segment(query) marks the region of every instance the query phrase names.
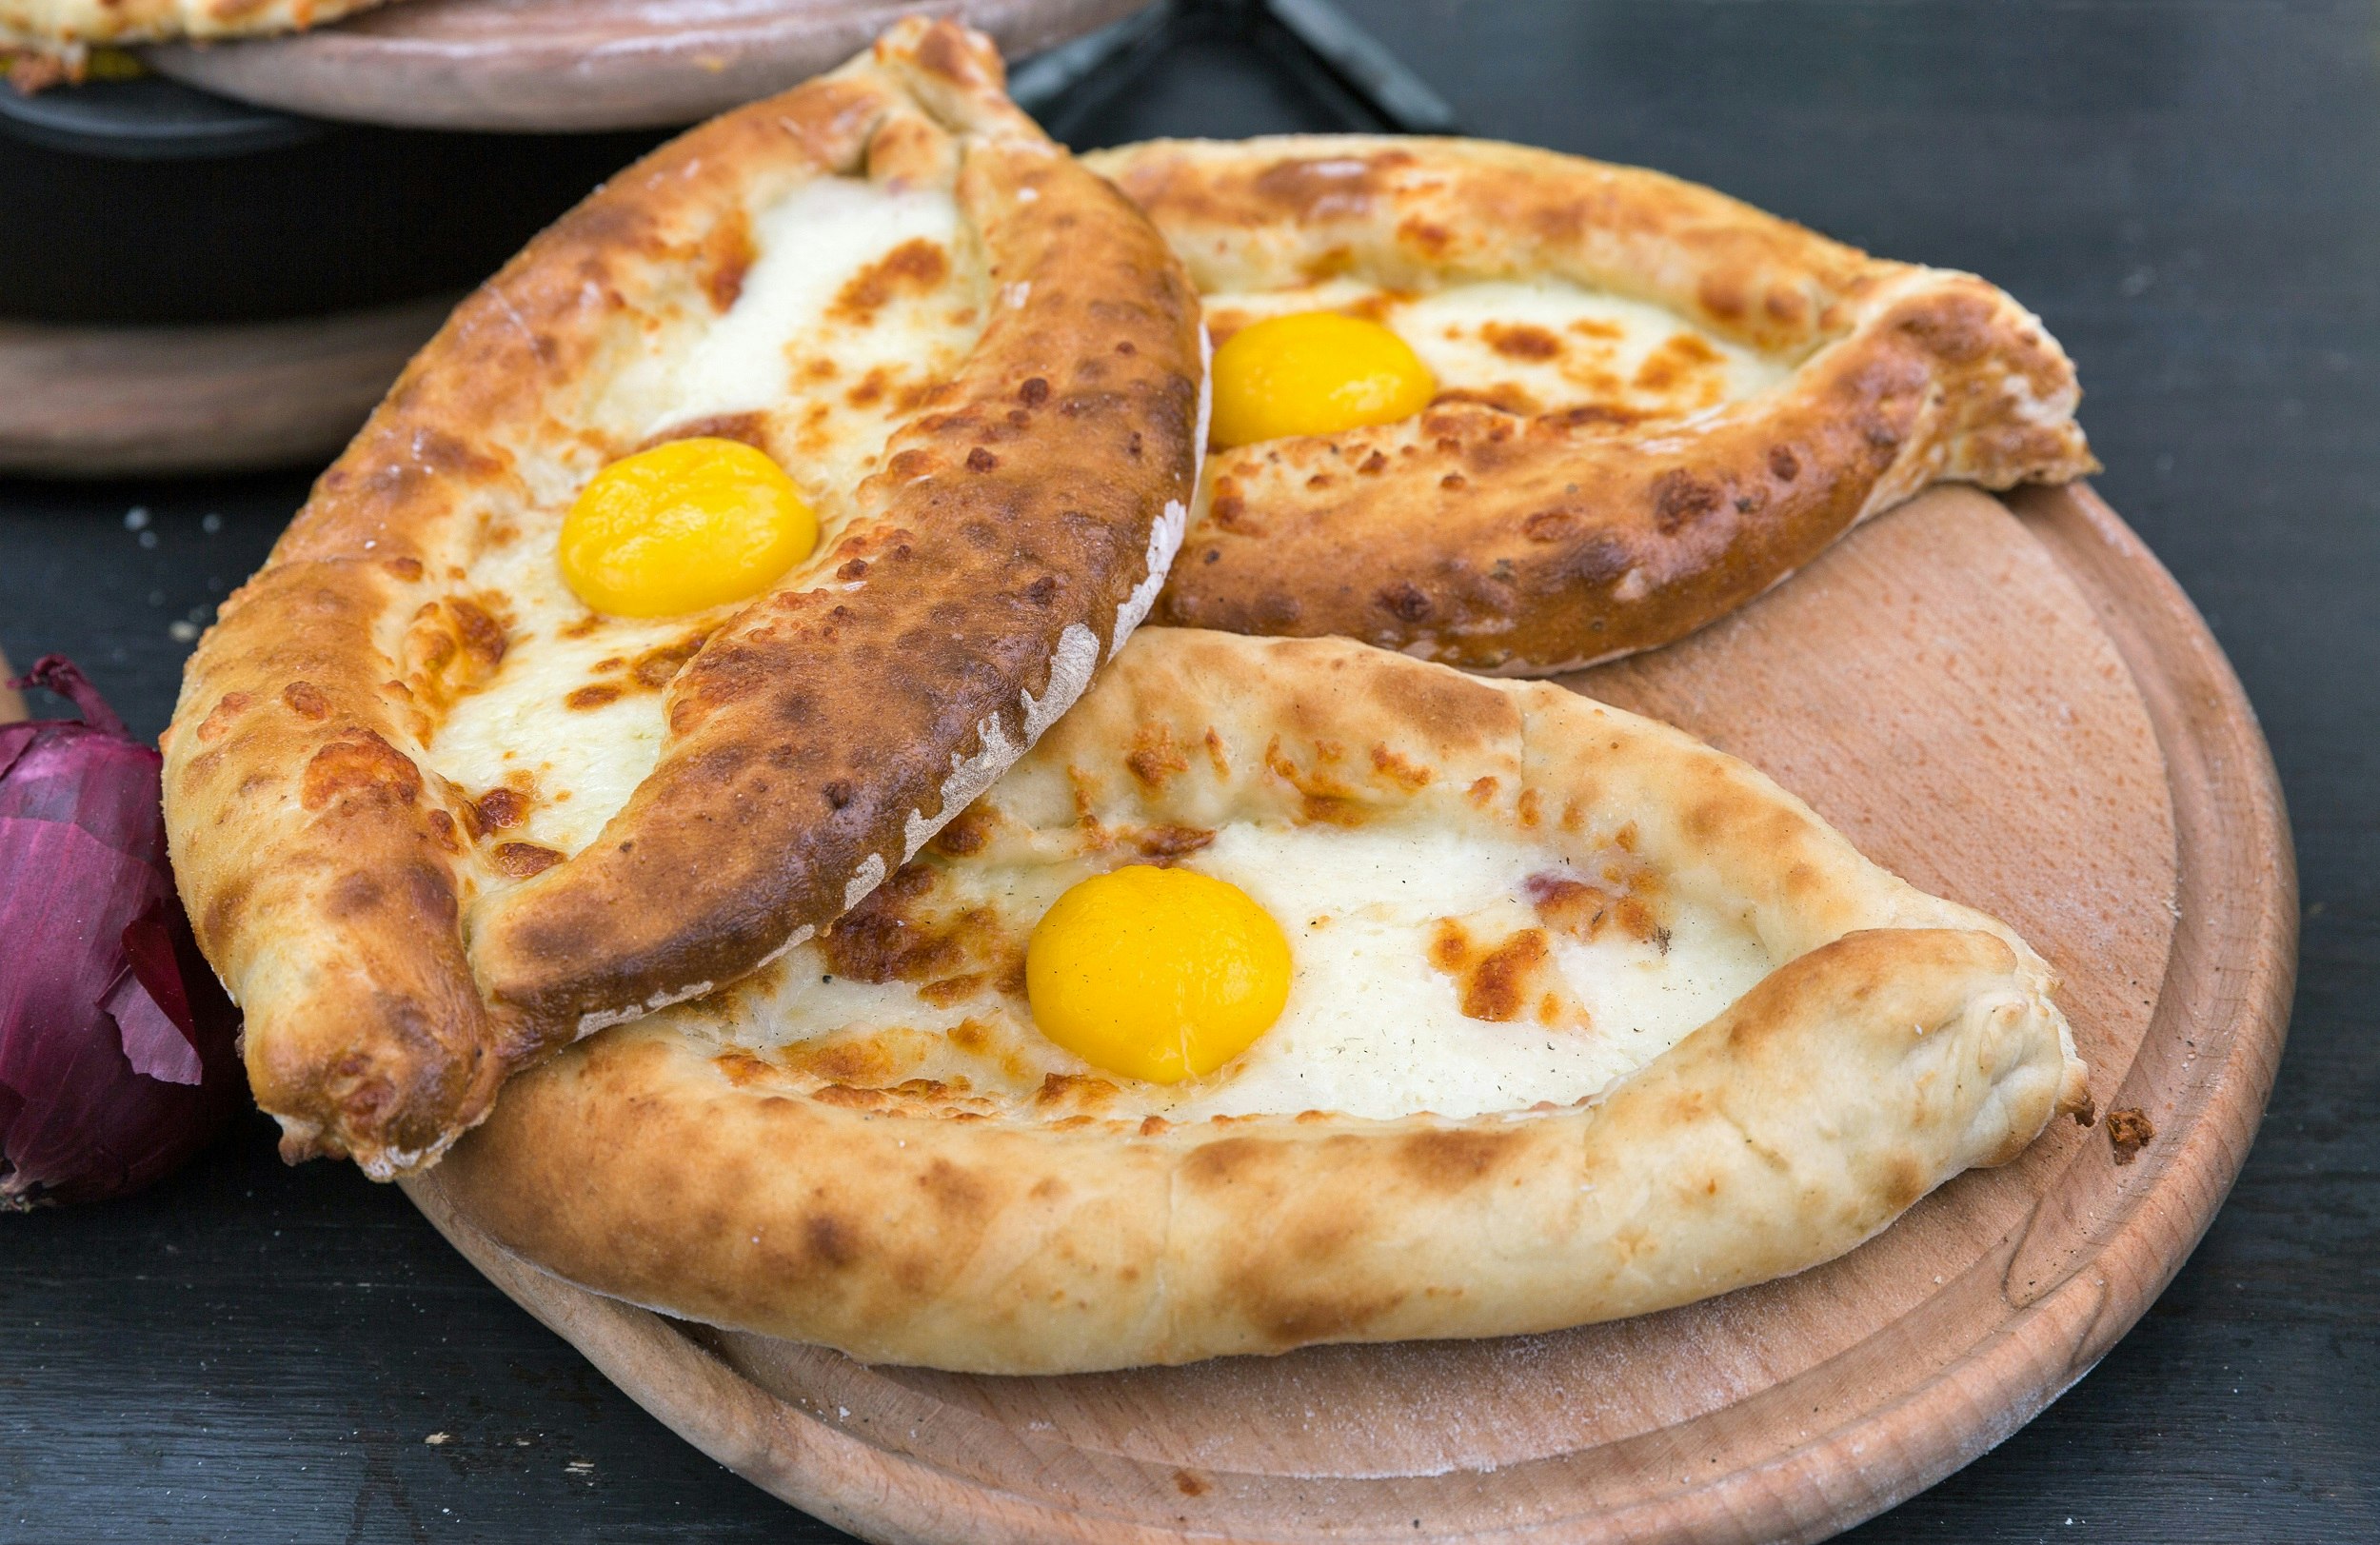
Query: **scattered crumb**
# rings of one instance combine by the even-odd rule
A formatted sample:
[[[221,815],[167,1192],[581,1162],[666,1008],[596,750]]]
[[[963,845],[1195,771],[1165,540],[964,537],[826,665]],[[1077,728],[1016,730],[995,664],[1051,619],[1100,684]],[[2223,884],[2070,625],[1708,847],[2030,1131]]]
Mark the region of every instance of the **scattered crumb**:
[[[427,1435],[424,1439],[425,1444],[432,1446],[442,1446],[451,1441],[451,1435],[444,1430]]]
[[[194,624],[187,620],[177,619],[169,624],[167,630],[170,639],[177,643],[186,644],[195,643],[200,634],[200,628]]]
[[[595,1467],[593,1461],[582,1458],[569,1460],[565,1467],[565,1474],[576,1476],[586,1476],[594,1475]]]
[[[2115,1163],[2125,1165],[2132,1163],[2140,1150],[2153,1139],[2156,1131],[2141,1108],[2112,1109],[2107,1114],[2106,1122]]]

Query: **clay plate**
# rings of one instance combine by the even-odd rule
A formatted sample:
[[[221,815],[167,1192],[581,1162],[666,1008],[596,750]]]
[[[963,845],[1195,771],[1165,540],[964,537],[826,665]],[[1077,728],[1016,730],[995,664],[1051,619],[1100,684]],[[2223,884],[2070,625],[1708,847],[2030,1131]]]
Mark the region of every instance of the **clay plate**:
[[[313,31],[284,37],[208,45],[178,44],[146,50],[148,62],[167,76],[244,101],[316,117],[405,127],[488,130],[583,131],[688,124],[792,86],[852,56],[902,14],[956,16],[991,34],[1010,59],[1023,57],[1120,18],[1149,0],[406,0]]]
[[[2108,1128],[2059,1121],[2016,1164],[1955,1179],[1863,1249],[1803,1276],[1634,1321],[1497,1341],[1335,1348],[1101,1376],[1018,1380],[863,1366],[832,1352],[681,1323],[572,1288],[508,1256],[452,1217],[430,1176],[409,1187],[422,1211],[489,1278],[673,1429],[751,1480],[820,1517],[871,1538],[924,1541],[1378,1540],[1803,1540],[1820,1538],[1904,1499],[1999,1442],[2085,1374],[2144,1311],[2200,1237],[2241,1165],[2275,1073],[2295,966],[2293,856],[2268,751],[2231,669],[2185,596],[2118,518],[2080,485],[2000,503],[1969,489],[1939,490],[1874,522],[1761,602],[1676,646],[1574,678],[1580,690],[1676,723],[1769,770],[1888,867],[2012,921],[2057,965],[2099,1109],[2140,1111],[2155,1137],[2122,1163]]]

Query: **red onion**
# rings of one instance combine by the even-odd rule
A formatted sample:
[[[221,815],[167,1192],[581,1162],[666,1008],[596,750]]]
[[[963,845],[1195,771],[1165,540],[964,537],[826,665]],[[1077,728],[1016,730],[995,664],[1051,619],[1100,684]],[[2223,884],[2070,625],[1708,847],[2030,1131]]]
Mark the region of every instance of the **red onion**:
[[[235,1051],[236,1015],[197,950],[169,871],[160,805],[161,756],[137,741],[71,663],[51,655],[14,685],[41,684],[73,701],[84,719],[0,723],[0,1211],[120,1196],[151,1183],[186,1160],[214,1135],[242,1101],[243,1076]]]

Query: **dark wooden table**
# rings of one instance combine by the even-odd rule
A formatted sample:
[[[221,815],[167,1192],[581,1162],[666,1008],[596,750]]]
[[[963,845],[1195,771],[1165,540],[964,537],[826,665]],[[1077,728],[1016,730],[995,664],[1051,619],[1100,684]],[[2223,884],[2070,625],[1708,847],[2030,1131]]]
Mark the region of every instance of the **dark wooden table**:
[[[1983,271],[2040,311],[2080,364],[2103,490],[2182,580],[2232,656],[2271,738],[2295,822],[2305,905],[2303,971],[2291,1040],[2261,1138],[2228,1205],[2172,1289],[2097,1370],[2037,1421],[1952,1480],[1856,1532],[1859,1540],[2371,1541],[2380,1535],[2380,11],[2372,4],[1721,3],[1717,0],[1345,0],[1457,107],[1468,130],[1658,167],[1710,183],[1881,253]],[[134,1201],[0,1221],[0,1541],[813,1540],[838,1537],[717,1468],[644,1415],[450,1254],[399,1195],[337,1165],[283,1168],[258,1118],[182,1176]],[[0,644],[20,664],[50,648],[77,656],[144,734],[163,727],[195,624],[256,564],[305,491],[299,476],[99,487],[0,484]],[[1335,126],[1334,113],[1260,57],[1221,41],[1180,48],[1124,90],[1060,126],[1076,143]]]

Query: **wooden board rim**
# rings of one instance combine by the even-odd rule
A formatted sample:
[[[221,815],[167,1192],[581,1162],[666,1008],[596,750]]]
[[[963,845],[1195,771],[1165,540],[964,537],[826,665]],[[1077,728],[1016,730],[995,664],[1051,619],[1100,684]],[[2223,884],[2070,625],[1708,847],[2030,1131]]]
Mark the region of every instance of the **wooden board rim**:
[[[2190,1099],[2118,1187],[2119,1206],[2097,1220],[2089,1254],[2059,1263],[2029,1259],[2030,1224],[2005,1253],[2015,1313],[1943,1369],[1807,1440],[1781,1446],[1761,1463],[1620,1503],[1536,1517],[1521,1526],[1462,1535],[1300,1530],[1279,1538],[1433,1538],[1815,1540],[1912,1496],[2003,1440],[2087,1373],[2152,1302],[2204,1233],[2245,1159],[2277,1067],[2294,980],[2297,921],[2293,852],[2271,757],[2229,662],[2178,585],[2122,521],[2084,485],[2017,494],[2010,507],[2077,582],[2134,681],[2167,762],[2185,899],[2218,876],[2249,881],[2225,913],[2182,906],[2149,1033],[2152,1042],[2195,1024],[2199,1046],[2221,1035],[2221,1054],[2191,1077]],[[407,1187],[418,1205],[476,1266],[655,1415],[712,1456],[817,1516],[872,1537],[906,1540],[1167,1540],[1200,1533],[976,1483],[801,1413],[739,1376],[673,1321],[571,1287],[507,1255],[450,1212],[433,1176]],[[2142,1057],[2111,1103],[2126,1103],[2150,1076]],[[2013,1279],[2025,1267],[2053,1269],[2024,1287]],[[2207,936],[2228,920],[2233,926],[2219,945]]]
[[[233,324],[109,327],[0,321],[0,472],[79,478],[174,475],[246,470],[327,461],[356,431],[412,354],[441,325],[456,297],[443,295],[325,317]]]

